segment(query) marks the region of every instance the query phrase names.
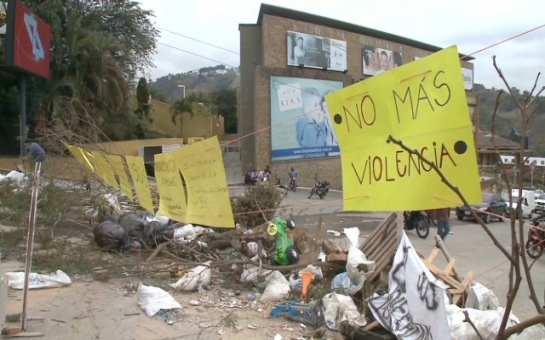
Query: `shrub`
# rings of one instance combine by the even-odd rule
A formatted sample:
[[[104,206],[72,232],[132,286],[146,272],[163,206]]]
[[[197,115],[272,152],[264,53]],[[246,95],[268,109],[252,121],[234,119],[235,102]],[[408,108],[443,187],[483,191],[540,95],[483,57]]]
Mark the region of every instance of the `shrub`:
[[[271,220],[273,217],[282,200],[281,195],[274,185],[270,184],[263,184],[265,185],[252,186],[246,187],[245,192],[243,196],[231,198],[233,210],[235,217],[235,221],[246,227],[251,228],[258,226],[266,222],[263,216],[264,213],[266,220]]]

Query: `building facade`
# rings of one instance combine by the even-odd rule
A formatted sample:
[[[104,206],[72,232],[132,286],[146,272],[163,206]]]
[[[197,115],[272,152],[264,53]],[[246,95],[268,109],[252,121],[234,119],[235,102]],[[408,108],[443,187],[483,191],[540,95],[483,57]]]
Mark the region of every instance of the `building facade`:
[[[299,172],[299,186],[313,186],[315,173],[322,180],[329,180],[333,189],[342,189],[342,182],[340,153],[328,114],[324,115],[318,111],[328,112],[323,102],[324,95],[390,69],[429,55],[442,49],[441,48],[379,31],[315,15],[274,6],[262,4],[256,24],[240,24],[240,85],[238,110],[239,134],[244,137],[241,141],[242,172],[254,168],[260,170],[269,164],[274,172],[278,171],[285,184],[291,166]],[[473,58],[461,56],[461,64],[468,97],[473,99],[473,64],[468,61]],[[469,105],[471,114],[474,109]]]

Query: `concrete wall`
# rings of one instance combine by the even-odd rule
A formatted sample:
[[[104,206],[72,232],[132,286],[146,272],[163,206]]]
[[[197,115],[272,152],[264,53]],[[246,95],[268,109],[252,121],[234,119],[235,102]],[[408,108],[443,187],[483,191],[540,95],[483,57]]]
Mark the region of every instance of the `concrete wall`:
[[[241,89],[239,97],[239,116],[241,137],[255,131],[260,131],[255,138],[244,138],[241,142],[242,165],[244,172],[250,165],[262,170],[269,163],[273,171],[278,171],[284,183],[287,181],[289,168],[293,166],[299,173],[299,184],[304,187],[313,185],[315,172],[321,180],[329,180],[333,189],[342,189],[341,161],[339,157],[330,157],[271,162],[271,130],[267,128],[271,125],[270,92],[270,76],[283,76],[342,81],[345,87],[368,77],[363,75],[362,49],[365,44],[402,53],[403,65],[413,61],[417,57],[424,57],[434,52],[417,49],[406,45],[382,40],[333,28],[265,14],[262,20],[262,26],[240,25],[241,47]],[[287,31],[293,31],[347,41],[347,73],[316,69],[287,66]],[[464,68],[473,69],[473,64],[464,61],[460,62]],[[466,91],[468,96],[472,96],[472,91]]]
[[[262,30],[260,26],[254,25],[239,25],[240,35],[240,58],[241,62],[240,67],[240,87],[238,101],[238,131],[241,136],[245,136],[255,131],[254,114],[254,81],[255,67],[262,64]],[[255,141],[254,135],[250,135],[240,140],[242,172],[245,173],[246,169],[255,165],[256,163],[255,157],[256,151],[254,143]]]
[[[164,135],[168,137],[182,137],[186,140],[190,137],[210,137],[217,134],[218,139],[222,139],[224,132],[224,119],[220,116],[212,116],[212,117],[194,114],[192,118],[190,113],[185,113],[181,116],[177,116],[175,122],[172,121],[171,105],[163,102],[152,100],[152,110],[150,117],[152,121],[148,126],[150,130]]]

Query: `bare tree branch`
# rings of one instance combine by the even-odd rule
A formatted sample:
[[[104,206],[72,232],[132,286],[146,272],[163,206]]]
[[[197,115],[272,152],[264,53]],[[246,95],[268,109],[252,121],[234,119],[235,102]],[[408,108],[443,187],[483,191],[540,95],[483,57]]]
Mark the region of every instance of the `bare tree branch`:
[[[493,65],[494,67],[497,71],[500,77],[506,86],[509,92],[515,103],[520,110],[522,110],[522,106],[516,97],[516,96],[511,87],[504,76],[502,72],[499,68],[496,63],[496,57],[494,54],[493,59]]]
[[[469,323],[470,325],[476,333],[478,337],[482,340],[484,340],[484,339],[473,322],[472,321],[469,316],[467,310],[463,310],[463,313],[465,317],[463,321]]]
[[[494,235],[478,215],[471,209],[470,205],[465,198],[458,188],[453,185],[444,175],[441,171],[435,164],[424,157],[419,151],[415,149],[411,149],[405,145],[402,141],[396,139],[390,135],[387,140],[387,143],[393,143],[399,146],[404,150],[411,154],[416,155],[421,161],[425,163],[433,169],[440,177],[443,183],[444,183],[454,192],[455,192],[469,210],[473,218],[480,224],[496,246],[497,246],[507,259],[513,263],[515,260],[497,239]]]
[[[533,93],[535,90],[537,86],[537,85],[541,72],[538,72],[538,73],[535,80],[533,87],[526,98],[524,99],[524,103],[527,104],[529,99],[532,98]]]

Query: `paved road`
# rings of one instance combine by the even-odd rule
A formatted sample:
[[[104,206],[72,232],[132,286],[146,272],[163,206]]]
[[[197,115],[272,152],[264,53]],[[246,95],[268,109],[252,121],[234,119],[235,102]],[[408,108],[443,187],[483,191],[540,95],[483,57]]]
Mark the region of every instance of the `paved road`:
[[[458,262],[456,267],[460,275],[464,276],[470,271],[475,272],[475,280],[493,290],[500,300],[501,305],[505,304],[507,294],[509,265],[505,257],[493,243],[482,227],[475,222],[468,220],[459,222],[452,213],[451,224],[452,234],[446,238],[445,243],[452,257]],[[298,225],[308,226],[311,232],[314,232],[320,217],[324,222],[323,230],[334,230],[341,231],[346,227],[358,226],[363,234],[371,232],[376,225],[388,214],[386,213],[360,212],[343,212],[342,205],[342,192],[330,192],[324,200],[317,198],[307,199],[309,190],[302,189],[294,193],[290,192],[281,204],[288,210],[292,209]],[[529,293],[526,279],[523,279],[514,308],[515,315],[522,319],[535,315],[535,309],[528,297]],[[435,245],[433,237],[436,233],[437,228],[433,227],[428,238],[424,240],[419,238],[415,231],[407,231],[407,235],[419,253],[427,257]],[[538,297],[543,303],[545,285],[545,256],[535,262],[532,269],[533,279]],[[503,222],[494,221],[489,224],[489,228],[503,246],[509,249],[510,245],[510,230],[509,221]],[[446,262],[442,256],[438,256],[436,263],[440,268],[446,267]]]

